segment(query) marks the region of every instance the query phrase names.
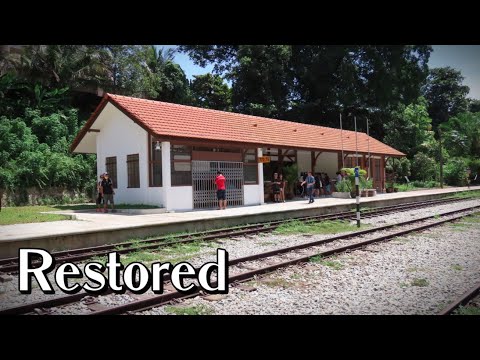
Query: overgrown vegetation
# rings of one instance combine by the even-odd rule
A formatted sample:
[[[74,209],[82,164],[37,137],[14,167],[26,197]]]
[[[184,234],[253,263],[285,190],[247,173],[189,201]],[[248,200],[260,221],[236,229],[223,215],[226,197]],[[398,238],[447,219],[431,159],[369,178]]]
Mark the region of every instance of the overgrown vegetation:
[[[480,314],[480,307],[474,306],[461,306],[456,310],[454,314],[457,315],[474,315],[479,316]]]
[[[44,222],[66,220],[72,218],[69,216],[54,214],[42,214],[41,212],[55,211],[59,209],[51,207],[41,206],[36,206],[34,207],[14,207],[4,208],[0,214],[0,225],[6,225],[26,223]]]
[[[428,281],[426,279],[420,278],[416,278],[411,281],[411,286],[425,287],[429,285]]]
[[[350,224],[350,222],[346,221],[333,221],[327,220],[319,222],[313,221],[305,221],[293,220],[282,224],[276,229],[274,231],[275,234],[289,235],[294,234],[332,234],[350,231],[354,231],[358,229],[355,225]],[[369,226],[363,223],[361,226],[362,229]]]
[[[164,308],[165,312],[170,313],[168,314],[183,315],[210,315],[214,314],[214,310],[211,308],[205,305],[196,305],[194,306],[189,306],[191,307],[183,306],[165,306]]]

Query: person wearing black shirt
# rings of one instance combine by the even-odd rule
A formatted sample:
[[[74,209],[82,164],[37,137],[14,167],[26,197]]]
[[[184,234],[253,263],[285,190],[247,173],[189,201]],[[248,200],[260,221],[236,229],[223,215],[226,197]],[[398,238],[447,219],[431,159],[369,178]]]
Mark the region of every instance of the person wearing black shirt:
[[[109,178],[109,174],[105,172],[104,177],[104,178],[101,183],[102,192],[104,201],[104,212],[106,213],[108,212],[107,207],[108,202],[110,202],[112,211],[113,213],[114,207],[114,201],[113,196],[115,193],[113,190],[113,181]]]

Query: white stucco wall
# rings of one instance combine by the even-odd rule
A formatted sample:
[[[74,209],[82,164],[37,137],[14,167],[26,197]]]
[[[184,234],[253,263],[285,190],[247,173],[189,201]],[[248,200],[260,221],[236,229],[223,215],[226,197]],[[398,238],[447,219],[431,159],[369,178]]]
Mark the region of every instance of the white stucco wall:
[[[258,204],[264,204],[264,182],[263,177],[264,179],[263,172],[263,163],[259,163],[258,166],[258,177],[259,181],[258,188],[258,200],[259,198]],[[257,148],[257,156],[259,157],[263,156],[263,149],[261,148]]]
[[[327,173],[331,178],[336,176],[335,175],[338,170],[338,156],[336,152],[328,152],[324,151],[318,156],[316,164],[315,172]],[[311,170],[311,151],[297,151],[297,161],[300,173],[305,172]],[[314,153],[318,155],[318,151]]]
[[[298,151],[297,152],[297,161],[299,173],[304,172],[311,170],[311,152],[309,151],[304,151],[300,150]]]
[[[94,127],[101,130],[96,137],[97,155],[97,171],[98,175],[106,171],[106,157],[116,156],[117,160],[117,181],[114,200],[118,204],[122,203],[135,204],[145,204],[163,206],[163,195],[162,188],[158,187],[154,187],[150,188],[148,182],[148,163],[147,132],[109,102],[96,121]],[[127,170],[127,155],[132,154],[139,154],[140,188],[127,188],[128,183]]]
[[[255,205],[260,204],[259,193],[260,189],[259,185],[244,185],[244,205]],[[263,194],[263,183],[262,185],[262,196]]]
[[[193,210],[193,190],[192,186],[172,186],[169,191],[168,198],[168,203],[167,210]]]
[[[336,173],[339,169],[338,168],[338,157],[337,153],[326,152],[322,152],[317,159],[315,171],[323,173],[327,173],[330,178],[336,178]]]

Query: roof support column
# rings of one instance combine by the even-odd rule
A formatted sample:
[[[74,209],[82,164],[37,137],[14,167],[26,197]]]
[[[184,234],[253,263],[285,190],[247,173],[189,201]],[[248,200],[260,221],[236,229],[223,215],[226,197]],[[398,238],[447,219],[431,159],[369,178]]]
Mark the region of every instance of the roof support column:
[[[173,197],[171,200],[170,197],[172,196],[171,187],[171,161],[170,157],[171,155],[170,146],[171,146],[170,142],[161,142],[162,153],[161,151],[162,157],[162,178],[163,200],[163,205],[166,210],[172,210],[173,204]]]
[[[258,188],[259,204],[264,204],[264,188],[263,169],[263,163],[258,163]],[[263,156],[263,152],[262,148],[257,148],[257,158]]]

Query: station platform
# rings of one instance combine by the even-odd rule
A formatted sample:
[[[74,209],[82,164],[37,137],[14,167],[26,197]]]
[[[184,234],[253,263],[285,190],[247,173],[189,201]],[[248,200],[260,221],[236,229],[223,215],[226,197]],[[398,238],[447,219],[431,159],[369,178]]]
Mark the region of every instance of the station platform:
[[[356,199],[344,199],[329,197],[315,198],[315,203],[308,204],[308,199],[294,200],[283,203],[269,203],[260,205],[229,208],[225,210],[203,210],[180,212],[144,212],[140,213],[122,212],[113,213],[81,212],[74,212],[75,220],[65,220],[61,221],[0,226],[0,258],[4,258],[18,256],[18,249],[31,247],[54,251],[80,248],[105,244],[118,243],[129,239],[160,235],[177,232],[195,232],[260,222],[265,222],[290,218],[325,214],[337,212],[348,211],[355,206]],[[459,192],[480,190],[480,186],[471,186],[469,190],[467,187],[453,187],[442,189],[433,189],[383,194],[378,194],[373,197],[361,197],[361,206],[371,208],[436,199],[452,195]],[[72,211],[59,211],[53,213],[72,215]]]

